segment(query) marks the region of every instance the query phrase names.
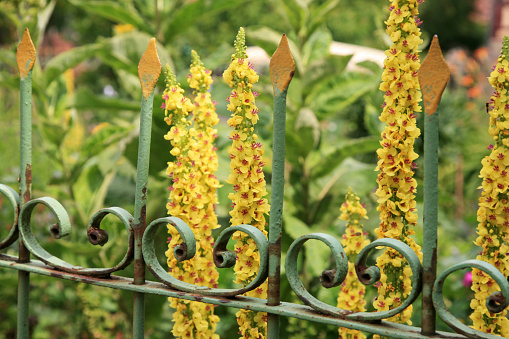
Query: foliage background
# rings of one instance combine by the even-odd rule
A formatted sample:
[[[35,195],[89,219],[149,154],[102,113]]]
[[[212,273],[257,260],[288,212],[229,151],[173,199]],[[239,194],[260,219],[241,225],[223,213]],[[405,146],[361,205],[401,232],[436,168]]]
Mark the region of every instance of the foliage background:
[[[52,0],[9,0],[0,2],[0,104],[0,148],[3,160],[0,164],[0,182],[17,189],[19,154],[19,82],[16,69],[15,50],[25,27],[29,27],[39,57],[34,72],[34,154],[33,197],[52,196],[66,206],[75,227],[70,239],[54,241],[45,229],[53,217],[42,208],[37,215],[38,237],[48,251],[74,264],[105,267],[115,264],[123,255],[126,235],[114,218],[106,219],[111,242],[101,248],[95,248],[88,243],[85,230],[90,216],[101,207],[118,206],[133,210],[140,93],[136,66],[151,36],[156,36],[161,62],[170,64],[184,87],[192,49],[196,50],[217,78],[212,90],[221,118],[217,143],[221,166],[218,175],[224,184],[228,168],[226,110],[227,86],[222,83],[221,75],[229,60],[235,35],[240,25],[246,28],[248,45],[259,45],[272,55],[283,32],[288,34],[297,69],[289,94],[287,130],[287,180],[285,199],[283,251],[296,237],[320,230],[341,238],[345,222],[338,220],[340,206],[349,185],[357,192],[369,210],[365,228],[372,237],[378,222],[374,192],[376,153],[381,127],[378,118],[383,95],[378,89],[382,70],[376,65],[365,61],[363,71],[353,71],[346,67],[350,57],[329,55],[328,46],[334,40],[383,50],[388,46],[383,22],[387,16],[388,2],[367,0],[279,0],[275,1],[207,0],[132,0],[120,1]],[[444,240],[439,243],[439,272],[461,259],[474,258],[476,250],[474,246],[480,163],[489,141],[484,103],[490,94],[485,81],[492,63],[482,48],[486,28],[470,20],[474,1],[448,1],[428,0],[421,7],[425,48],[432,34],[439,33],[442,48],[447,54],[454,75],[441,103],[440,198],[440,235]],[[30,311],[34,338],[129,338],[132,315],[132,295],[33,275]],[[165,215],[169,181],[164,172],[169,156],[169,144],[162,139],[167,127],[158,108],[163,101],[156,95],[150,166],[148,221]],[[339,289],[323,290],[317,276],[330,264],[327,249],[313,243],[300,254],[302,279],[308,289],[322,300],[334,304]],[[16,319],[16,272],[0,269],[0,334],[7,338],[14,338]],[[262,77],[258,86],[260,111],[259,134],[263,139],[269,163],[271,155],[272,101],[267,65],[256,65]],[[171,338],[171,311],[164,297],[147,296],[147,336],[151,338]],[[333,327],[283,318],[282,336],[294,338],[337,338],[337,330]],[[453,296],[471,293],[458,273],[443,289],[452,313],[467,321],[469,297],[458,301]],[[235,336],[237,331],[233,308],[219,307],[215,310],[221,318],[218,328],[220,336]],[[226,184],[219,192],[218,213],[222,227],[228,226],[228,194],[232,189]],[[7,234],[12,212],[0,199],[0,237]],[[299,303],[283,278],[282,299]],[[232,271],[221,271],[220,285],[232,286]],[[163,256],[166,237],[161,233],[159,245]],[[368,288],[367,299],[375,299],[375,288]],[[420,325],[420,314],[413,316],[414,325]],[[418,190],[420,203],[418,210],[422,212],[422,190]],[[416,174],[422,188],[422,171],[418,169]],[[422,141],[415,146],[422,157]],[[132,277],[132,267],[121,274]],[[13,245],[6,253],[13,254],[17,251]],[[270,184],[270,165],[266,175]],[[158,92],[163,90],[161,77]]]

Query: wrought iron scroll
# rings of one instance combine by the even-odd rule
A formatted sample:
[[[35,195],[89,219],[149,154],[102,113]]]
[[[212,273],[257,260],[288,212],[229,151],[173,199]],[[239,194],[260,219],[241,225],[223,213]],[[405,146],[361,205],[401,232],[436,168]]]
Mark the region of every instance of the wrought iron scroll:
[[[257,276],[246,286],[236,289],[224,289],[199,286],[178,280],[166,271],[157,259],[154,243],[159,226],[170,224],[177,229],[183,242],[175,248],[174,254],[178,261],[191,259],[196,253],[196,240],[190,227],[177,217],[159,218],[146,226],[147,183],[150,152],[150,139],[154,92],[161,68],[153,38],[142,57],[138,68],[142,92],[136,189],[134,215],[119,207],[102,208],[91,217],[86,231],[91,244],[102,246],[108,242],[108,233],[100,227],[102,220],[109,214],[116,216],[124,225],[128,234],[128,240],[125,257],[115,266],[107,268],[88,268],[73,265],[47,252],[38,242],[32,230],[32,213],[37,205],[44,205],[55,215],[57,222],[48,229],[56,240],[71,233],[70,219],[64,207],[55,199],[48,197],[31,199],[31,84],[32,68],[35,61],[35,49],[26,30],[17,53],[21,82],[21,134],[20,193],[5,185],[0,184],[0,193],[8,199],[14,211],[12,227],[5,238],[0,240],[0,250],[20,239],[19,257],[0,255],[0,267],[11,267],[19,270],[18,332],[20,338],[28,338],[28,285],[30,272],[134,292],[134,338],[144,338],[144,294],[149,293],[259,311],[268,312],[268,338],[279,337],[279,316],[281,315],[346,327],[399,338],[427,338],[439,336],[445,338],[495,338],[495,336],[474,330],[460,322],[445,307],[442,292],[444,282],[451,273],[466,268],[478,268],[491,276],[499,284],[501,291],[493,294],[486,300],[490,312],[499,312],[509,305],[509,282],[495,267],[481,261],[471,260],[456,265],[445,271],[436,279],[437,176],[438,156],[438,105],[449,76],[448,70],[435,37],[419,76],[427,115],[425,123],[425,196],[424,253],[423,267],[414,251],[400,240],[380,239],[363,248],[355,265],[358,278],[363,284],[372,284],[380,279],[380,269],[375,266],[366,267],[367,257],[374,248],[385,246],[395,249],[406,259],[412,271],[412,289],[407,299],[399,307],[383,312],[364,312],[354,313],[331,306],[317,299],[306,290],[299,277],[297,262],[300,249],[309,240],[320,241],[329,246],[335,266],[321,274],[322,285],[328,289],[344,282],[348,269],[347,257],[339,241],[330,235],[315,233],[303,236],[294,241],[288,250],[285,265],[287,278],[292,289],[307,306],[280,301],[280,280],[282,217],[284,182],[286,93],[296,67],[285,35],[271,60],[270,68],[275,97],[274,116],[273,168],[269,238],[254,226],[244,225],[226,228],[216,240],[213,253],[216,266],[222,268],[235,265],[236,254],[226,249],[233,232],[243,232],[254,240],[260,255],[260,265]],[[416,300],[423,289],[423,329],[382,321],[401,312]],[[259,286],[269,277],[268,297],[266,301],[240,295]],[[436,332],[434,320],[435,309],[441,319],[459,334]],[[110,275],[130,265],[134,260],[134,279]],[[151,271],[159,282],[145,281],[145,266]],[[30,252],[39,260],[29,261]]]

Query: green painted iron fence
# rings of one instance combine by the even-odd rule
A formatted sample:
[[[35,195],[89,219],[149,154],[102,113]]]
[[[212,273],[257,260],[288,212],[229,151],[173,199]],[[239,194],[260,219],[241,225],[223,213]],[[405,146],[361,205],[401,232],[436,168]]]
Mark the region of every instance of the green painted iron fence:
[[[423,260],[422,264],[412,249],[401,241],[390,239],[379,239],[365,247],[358,256],[356,270],[359,280],[365,284],[374,284],[380,277],[380,270],[375,266],[365,266],[369,252],[378,247],[389,247],[398,251],[407,259],[412,271],[412,289],[407,299],[398,307],[387,311],[354,313],[331,306],[312,296],[301,282],[297,268],[297,257],[306,240],[318,240],[329,246],[336,267],[321,274],[322,285],[327,288],[340,285],[345,278],[348,270],[346,256],[339,241],[330,235],[315,233],[303,236],[294,241],[288,250],[285,262],[286,273],[290,286],[305,305],[280,301],[281,244],[284,179],[286,95],[295,67],[285,35],[271,60],[270,69],[275,98],[274,106],[273,166],[270,220],[268,240],[255,226],[243,225],[226,228],[215,241],[214,262],[219,268],[235,265],[235,253],[226,249],[233,232],[242,231],[254,240],[260,253],[260,266],[257,277],[247,286],[237,289],[226,289],[197,286],[179,280],[170,275],[158,262],[154,247],[154,240],[157,229],[162,225],[172,224],[181,235],[183,243],[175,248],[174,254],[178,260],[187,260],[195,255],[196,243],[192,230],[178,218],[165,217],[146,224],[147,188],[154,89],[161,72],[161,67],[153,38],[141,59],[138,68],[142,91],[136,188],[134,214],[118,207],[103,208],[91,217],[87,230],[88,238],[93,245],[103,245],[107,240],[107,234],[101,227],[101,221],[109,214],[116,216],[126,227],[128,234],[126,254],[118,264],[109,268],[86,268],[73,265],[48,253],[37,241],[31,228],[32,212],[37,205],[45,205],[55,216],[58,222],[49,228],[52,235],[56,240],[70,233],[71,223],[67,212],[58,201],[50,197],[32,198],[31,191],[32,126],[31,115],[32,68],[35,60],[35,51],[27,29],[16,53],[20,76],[21,151],[19,193],[8,186],[0,184],[0,191],[12,204],[14,223],[6,238],[0,240],[0,250],[19,241],[19,256],[0,254],[0,267],[18,270],[18,338],[28,338],[29,282],[32,273],[94,285],[133,292],[134,302],[133,338],[144,338],[145,294],[152,294],[268,313],[268,338],[279,338],[279,317],[291,317],[398,338],[500,338],[471,329],[454,317],[445,306],[442,290],[446,277],[458,270],[477,268],[491,276],[500,286],[501,292],[496,292],[487,299],[488,309],[494,313],[502,311],[509,305],[509,282],[495,267],[478,260],[471,260],[457,264],[436,276],[437,248],[438,140],[438,105],[449,76],[449,70],[444,61],[436,37],[419,74],[425,107],[425,176]],[[422,328],[392,323],[384,320],[401,312],[422,294]],[[268,300],[247,297],[240,295],[261,285],[268,278]],[[437,332],[435,324],[436,314],[457,333]],[[132,264],[134,268],[134,278],[121,277],[114,274]],[[147,267],[159,281],[145,281],[145,271]]]

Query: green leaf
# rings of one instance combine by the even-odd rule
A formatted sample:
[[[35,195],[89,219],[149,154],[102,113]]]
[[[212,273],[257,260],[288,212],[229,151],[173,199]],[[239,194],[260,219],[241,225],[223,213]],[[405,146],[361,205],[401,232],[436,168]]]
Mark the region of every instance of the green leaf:
[[[324,58],[313,61],[308,68],[304,77],[305,87],[312,89],[316,85],[321,82],[331,81],[329,80],[336,77],[346,69],[348,63],[353,55],[344,56],[340,55],[328,55]],[[307,91],[308,93],[311,91]]]
[[[153,35],[155,31],[149,22],[140,16],[137,10],[130,2],[126,1],[80,0],[69,0],[72,4],[92,13],[120,24],[130,24],[142,31],[148,32]]]
[[[140,58],[145,51],[152,36],[144,32],[134,31],[122,34],[101,41],[102,46],[96,55],[106,64],[110,66],[114,69],[121,69],[127,71],[132,74],[138,76],[138,66]],[[173,63],[171,57],[165,48],[160,42],[156,41],[157,52],[162,65],[168,64],[173,68]]]
[[[81,152],[89,157],[94,156],[103,150],[107,147],[119,141],[124,138],[132,131],[133,127],[131,126],[127,127],[111,125],[107,125],[86,139],[85,143]]]
[[[306,235],[312,233],[312,230],[301,220],[293,216],[288,214],[284,214],[283,217],[285,224],[284,229],[287,234],[294,239],[296,239],[304,235]]]
[[[63,73],[67,70],[77,65],[83,61],[95,55],[101,48],[101,44],[90,44],[82,46],[73,48],[65,52],[59,54],[53,58],[49,60],[44,69],[44,77],[46,85],[48,85],[56,79]]]
[[[384,124],[379,120],[380,112],[373,104],[369,103],[365,104],[364,119],[364,123],[366,128],[370,133],[372,135],[381,135],[384,128]]]
[[[309,31],[313,32],[320,24],[326,20],[328,13],[332,10],[338,5],[339,1],[340,0],[329,0],[327,1],[326,1],[317,8],[311,11],[310,16],[311,17],[309,21],[308,26]]]
[[[337,113],[341,110],[350,105],[366,93],[378,87],[379,83],[379,79],[371,76],[366,76],[348,73],[339,76],[328,81],[322,82],[313,88],[312,91],[306,98],[305,104],[315,112],[320,120],[324,119],[333,114]]]
[[[187,2],[182,6],[171,13],[170,17],[165,19],[164,22],[168,24],[163,29],[166,42],[170,41],[177,35],[189,27],[194,25],[197,20],[204,16],[211,16],[230,8],[243,4],[245,2],[238,0],[215,0],[213,1],[199,0],[192,2]]]
[[[127,100],[119,98],[108,97],[103,95],[97,95],[93,93],[87,88],[81,88],[69,99],[68,106],[70,108],[75,108],[78,110],[109,110],[118,111],[122,110],[135,111],[141,111],[141,103]]]
[[[317,147],[320,139],[320,129],[319,122],[315,115],[313,111],[306,107],[302,107],[299,113],[295,123],[295,130],[299,137],[299,141],[300,147],[299,152],[304,158],[310,152]]]
[[[72,186],[72,193],[76,200],[78,210],[80,213],[81,218],[84,224],[86,224],[90,216],[98,209],[102,207],[107,191],[107,189],[114,176],[114,172],[110,173],[104,177],[94,159],[91,159],[80,174],[76,181]]]
[[[329,48],[332,41],[332,36],[330,32],[326,29],[322,29],[314,31],[312,34],[304,44],[302,51],[303,56],[302,59],[304,64],[307,65],[311,63],[316,60],[326,57],[329,53]]]
[[[322,157],[319,164],[311,169],[311,176],[313,179],[317,179],[326,175],[333,171],[346,158],[359,154],[373,152],[377,150],[380,146],[379,141],[379,137],[371,136],[372,137],[367,137],[350,140],[339,146],[328,154]]]

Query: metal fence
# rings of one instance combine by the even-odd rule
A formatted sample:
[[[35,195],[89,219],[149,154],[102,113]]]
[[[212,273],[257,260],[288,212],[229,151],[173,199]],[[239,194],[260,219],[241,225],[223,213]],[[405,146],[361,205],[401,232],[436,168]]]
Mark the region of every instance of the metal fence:
[[[285,262],[286,273],[290,286],[305,305],[280,301],[280,276],[285,144],[285,127],[286,95],[295,67],[285,35],[271,60],[270,70],[274,91],[274,136],[272,188],[269,239],[253,226],[243,225],[226,228],[215,241],[214,260],[217,267],[232,267],[235,262],[235,253],[227,250],[228,241],[234,232],[242,231],[254,239],[260,254],[260,266],[257,277],[247,286],[239,289],[226,289],[195,286],[172,277],[158,262],[154,247],[154,237],[159,226],[173,224],[184,241],[173,251],[179,261],[194,257],[196,245],[193,231],[178,218],[168,217],[157,219],[147,224],[146,215],[148,174],[154,88],[161,72],[161,67],[153,38],[141,59],[138,68],[142,91],[136,189],[134,215],[119,207],[103,208],[91,217],[87,231],[90,242],[95,245],[103,245],[107,240],[107,233],[101,229],[101,220],[110,213],[122,221],[129,233],[126,254],[116,266],[108,268],[85,268],[73,265],[48,253],[37,241],[31,228],[31,214],[37,205],[45,205],[55,216],[58,222],[49,228],[52,235],[56,240],[70,233],[71,224],[67,212],[58,201],[50,197],[32,198],[31,191],[32,124],[31,117],[32,68],[35,60],[35,50],[27,29],[16,53],[20,76],[20,110],[21,118],[19,194],[8,186],[0,184],[0,192],[12,203],[14,222],[6,238],[0,240],[0,250],[19,240],[19,256],[0,254],[0,267],[18,269],[18,338],[29,338],[29,280],[32,273],[110,288],[132,291],[134,300],[133,338],[144,338],[145,294],[152,294],[268,313],[268,338],[279,338],[279,317],[284,316],[354,329],[396,338],[500,338],[494,335],[479,332],[462,323],[447,310],[442,293],[443,283],[451,273],[459,270],[477,268],[488,274],[499,284],[501,291],[493,294],[487,299],[488,309],[494,313],[502,311],[509,305],[509,282],[495,267],[478,260],[471,260],[457,264],[436,276],[437,248],[438,142],[438,105],[449,76],[449,70],[443,58],[436,37],[418,75],[425,103],[425,174],[423,263],[421,263],[411,248],[402,242],[394,239],[379,239],[365,247],[359,255],[356,264],[357,275],[363,284],[374,284],[380,276],[380,270],[375,266],[366,267],[368,253],[375,248],[386,246],[397,250],[406,258],[412,270],[412,290],[405,302],[397,308],[388,311],[354,313],[331,306],[312,296],[301,282],[297,268],[297,256],[305,242],[313,239],[325,243],[330,249],[336,268],[322,272],[321,283],[326,288],[340,285],[345,278],[348,270],[346,256],[339,241],[330,235],[315,233],[303,236],[294,241],[288,250]],[[384,320],[401,312],[422,294],[422,328],[388,322]],[[240,295],[261,285],[268,278],[268,300],[247,297]],[[435,324],[436,314],[457,333],[437,332]],[[126,278],[112,274],[125,268],[134,264],[134,278]],[[145,281],[145,268],[150,270],[159,281]],[[31,255],[39,260],[30,259]]]

